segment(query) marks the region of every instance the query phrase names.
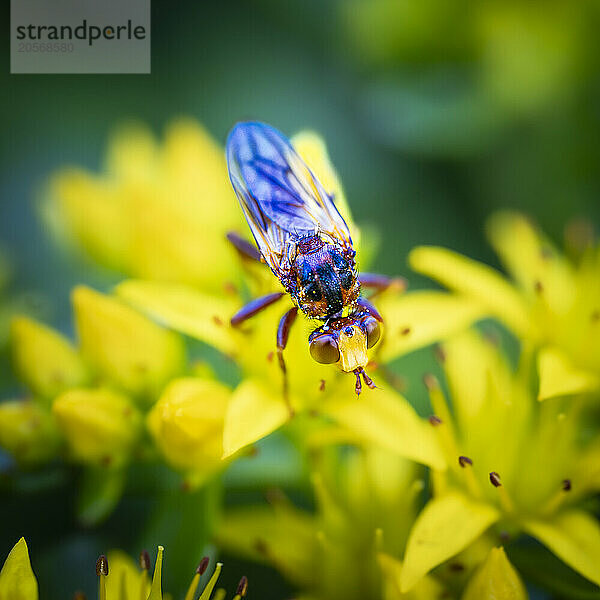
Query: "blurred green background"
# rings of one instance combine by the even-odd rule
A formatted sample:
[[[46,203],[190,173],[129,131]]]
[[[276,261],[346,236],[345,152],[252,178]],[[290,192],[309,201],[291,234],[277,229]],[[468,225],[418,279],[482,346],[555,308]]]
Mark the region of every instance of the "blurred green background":
[[[68,256],[47,233],[39,213],[39,193],[50,172],[69,163],[100,170],[109,134],[117,125],[133,119],[148,124],[159,136],[168,122],[181,115],[197,118],[222,144],[233,122],[245,119],[265,120],[288,134],[307,127],[319,131],[326,141],[358,224],[373,224],[381,235],[375,270],[408,276],[416,288],[424,282],[408,272],[405,259],[409,249],[417,244],[438,243],[496,265],[484,238],[484,219],[496,208],[513,207],[528,213],[558,242],[567,220],[581,215],[598,224],[600,217],[600,37],[600,4],[594,1],[488,1],[446,0],[300,1],[162,2],[152,0],[152,75],[9,75],[9,39],[5,35],[0,85],[0,246],[12,270],[7,285],[8,307],[20,306],[71,333],[69,291],[74,284],[83,282],[106,290],[120,275],[102,272],[79,256]],[[133,494],[98,531],[81,531],[72,515],[73,498],[66,486],[49,487],[33,477],[18,481],[26,495],[16,494],[14,483],[0,488],[0,556],[4,556],[19,535],[27,535],[34,565],[48,597],[66,597],[77,587],[94,588],[94,557],[108,546],[135,548],[140,533],[134,530],[153,510],[142,491]],[[227,558],[225,580],[230,588],[243,571],[250,576],[254,598],[284,598],[286,588],[274,572]],[[420,374],[430,354],[406,358],[397,368],[408,377]],[[0,370],[3,398],[18,393],[3,353]],[[167,574],[186,553],[165,541]],[[191,556],[180,568],[189,573],[199,557]],[[0,455],[0,479],[8,462]],[[51,574],[60,558],[61,575]],[[9,23],[8,4],[4,3],[5,23]],[[160,475],[148,472],[149,482]]]

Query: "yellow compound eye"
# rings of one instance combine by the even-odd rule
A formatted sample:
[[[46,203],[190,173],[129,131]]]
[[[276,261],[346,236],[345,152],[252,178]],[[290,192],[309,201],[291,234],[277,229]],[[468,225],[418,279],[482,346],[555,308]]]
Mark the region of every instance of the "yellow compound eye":
[[[312,340],[310,344],[310,353],[314,360],[323,364],[329,364],[336,363],[340,358],[340,354],[337,342],[332,335],[322,335]]]
[[[364,319],[362,323],[366,330],[367,334],[367,348],[371,348],[379,341],[381,333],[381,328],[378,320],[371,316],[369,316]]]

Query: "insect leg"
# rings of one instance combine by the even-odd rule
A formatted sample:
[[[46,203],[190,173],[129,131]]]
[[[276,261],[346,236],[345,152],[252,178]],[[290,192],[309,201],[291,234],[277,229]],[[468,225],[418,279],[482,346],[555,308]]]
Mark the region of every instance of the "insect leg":
[[[230,322],[232,326],[236,326],[242,323],[246,320],[252,317],[281,298],[286,293],[280,292],[276,292],[257,298],[253,300],[243,307],[231,318]]]
[[[360,283],[362,287],[374,289],[372,296],[374,296],[389,288],[393,288],[402,293],[407,287],[407,281],[401,277],[396,277],[392,278],[384,275],[371,273],[360,273],[358,277]]]
[[[254,245],[234,232],[228,232],[226,236],[228,240],[243,257],[260,262],[263,262],[261,253]]]
[[[279,363],[283,376],[283,391],[284,399],[292,417],[294,413],[289,400],[289,384],[287,374],[287,367],[283,355],[283,351],[287,345],[290,330],[297,317],[298,309],[297,307],[293,307],[284,314],[280,321],[277,332],[277,348]]]
[[[383,319],[377,310],[371,302],[365,298],[359,297],[357,301],[357,304],[365,309],[376,319],[381,322],[383,322]]]

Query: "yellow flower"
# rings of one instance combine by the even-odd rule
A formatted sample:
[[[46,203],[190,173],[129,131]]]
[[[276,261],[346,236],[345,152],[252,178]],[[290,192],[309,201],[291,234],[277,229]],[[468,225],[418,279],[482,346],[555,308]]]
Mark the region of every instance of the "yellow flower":
[[[316,507],[314,513],[299,509],[281,494],[270,494],[270,506],[251,506],[228,511],[216,534],[217,540],[224,548],[248,558],[269,564],[274,567],[300,589],[300,597],[307,600],[364,600],[431,600],[435,598],[456,597],[450,592],[468,581],[467,598],[495,598],[486,591],[513,588],[520,593],[513,596],[496,596],[523,600],[527,598],[519,578],[501,550],[494,549],[481,566],[481,557],[476,553],[462,561],[460,574],[450,566],[442,573],[423,577],[408,591],[401,590],[406,542],[417,515],[424,484],[422,469],[388,451],[366,447],[349,452],[329,447],[319,454],[317,446],[312,446],[313,468],[312,481]],[[424,552],[436,552],[436,547],[428,546]],[[475,596],[476,590],[484,590],[481,596]]]
[[[164,549],[159,545],[151,583],[149,578],[150,558],[146,551],[141,553],[138,565],[128,556],[119,549],[100,556],[96,564],[96,574],[98,578],[98,600],[161,600],[170,596],[162,593],[162,565]],[[31,567],[27,545],[22,537],[10,552],[0,572],[0,600],[38,600],[38,584]],[[198,600],[225,600],[226,591],[218,588],[213,596],[213,592],[222,569],[222,563],[217,563],[214,571],[209,580],[199,593]],[[187,591],[185,600],[193,600],[197,595],[201,577],[206,571],[210,562],[205,556],[198,566]],[[240,600],[247,595],[248,583],[247,578],[242,576],[232,600]]]
[[[153,281],[131,280],[117,286],[117,294],[134,306],[171,327],[213,346],[235,361],[242,370],[243,380],[234,391],[225,416],[223,448],[226,458],[289,422],[290,412],[283,399],[281,370],[277,359],[275,337],[280,316],[293,305],[288,297],[258,314],[239,328],[229,326],[230,319],[247,299],[240,291],[240,285],[226,293],[215,295],[184,285]],[[382,389],[368,394],[368,401],[356,399],[353,380],[330,366],[317,364],[309,355],[307,339],[309,331],[302,319],[293,327],[284,353],[289,379],[289,401],[295,413],[316,410],[327,419],[332,419],[355,436],[392,449],[419,462],[442,468],[443,460],[431,431],[405,399],[382,381]],[[479,303],[440,292],[418,292],[402,296],[394,289],[380,295],[377,301],[386,322],[383,341],[375,358],[385,364],[404,353],[431,343],[465,326],[483,314]],[[343,190],[330,163],[324,143],[316,134],[304,132],[293,138],[292,143],[334,197],[356,240],[361,239],[351,217]],[[281,290],[281,285],[263,265],[262,274],[253,270],[247,278],[255,288],[260,287],[263,293]]]
[[[32,400],[15,400],[0,403],[0,447],[8,451],[21,466],[31,466],[46,462],[55,457],[60,446],[60,435],[54,419],[47,408]]]
[[[140,414],[129,398],[117,392],[107,389],[93,389],[77,388],[65,392],[55,399],[52,410],[67,441],[70,452],[75,459],[82,462],[107,466],[120,466],[128,460],[141,432],[142,419]]]
[[[169,384],[147,417],[148,428],[166,460],[174,467],[182,470],[197,484],[225,466],[221,459],[223,452],[223,429],[224,419],[231,395],[231,389],[216,381],[190,377],[175,380]]]
[[[316,600],[356,600],[384,598],[391,600],[400,596],[383,595],[386,587],[393,588],[394,568],[403,552],[409,530],[418,510],[419,495],[423,489],[422,469],[389,451],[367,448],[344,454],[340,449],[327,448],[320,454],[316,445],[312,455],[317,457],[313,465],[312,484],[316,505],[315,514],[297,508],[280,493],[270,495],[270,506],[251,506],[228,511],[216,533],[217,540],[221,546],[245,557],[272,565],[301,590],[301,598]],[[428,600],[436,597],[444,587],[431,576],[424,579],[412,596],[413,600]]]
[[[110,142],[104,174],[96,175],[77,168],[65,169],[54,175],[49,185],[48,217],[60,233],[70,234],[100,263],[137,277],[182,282],[208,289],[220,289],[237,269],[236,254],[222,234],[223,230],[239,229],[242,221],[227,175],[224,153],[201,126],[192,120],[180,120],[167,128],[164,143],[161,147],[146,128],[132,125],[120,128]]]
[[[539,377],[539,399],[596,391],[600,390],[600,245],[590,241],[582,250],[578,262],[569,260],[558,252],[546,238],[523,216],[513,213],[499,213],[490,220],[488,231],[491,242],[514,281],[510,282],[492,268],[442,248],[426,247],[416,248],[410,255],[411,266],[417,271],[435,279],[462,296],[469,297],[483,306],[488,315],[497,317],[525,343],[525,352],[536,348]]]
[[[596,584],[600,583],[600,526],[594,516],[580,507],[582,499],[600,490],[600,445],[595,441],[585,443],[580,438],[582,416],[579,403],[538,403],[530,391],[526,372],[513,373],[500,352],[492,343],[473,332],[466,332],[443,343],[444,368],[453,406],[453,414],[435,377],[428,376],[426,380],[435,414],[434,426],[450,467],[444,472],[432,471],[434,494],[416,520],[409,537],[401,579],[401,589],[408,592],[430,570],[480,540],[490,548],[501,542],[504,536],[514,537],[523,532],[536,538],[573,569]]]

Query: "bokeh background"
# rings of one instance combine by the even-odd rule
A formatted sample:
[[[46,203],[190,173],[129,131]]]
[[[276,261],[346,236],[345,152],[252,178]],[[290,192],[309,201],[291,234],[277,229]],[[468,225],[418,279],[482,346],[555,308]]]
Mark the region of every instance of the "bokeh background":
[[[9,39],[5,34],[0,82],[0,247],[8,267],[2,269],[4,302],[0,314],[0,339],[4,346],[8,315],[18,308],[30,312],[65,331],[72,332],[69,290],[79,282],[105,290],[121,278],[59,248],[40,214],[41,193],[51,172],[69,164],[100,170],[109,134],[119,125],[133,120],[148,124],[159,137],[172,119],[185,115],[199,120],[221,144],[234,122],[245,119],[265,120],[289,134],[308,127],[319,131],[326,140],[357,222],[375,227],[380,244],[373,268],[384,273],[408,276],[414,288],[424,284],[406,266],[407,250],[418,244],[441,244],[495,265],[496,261],[484,238],[484,219],[496,208],[514,207],[529,214],[559,243],[568,220],[582,216],[600,222],[600,37],[600,5],[593,0],[496,1],[392,0],[173,2],[152,1],[152,75],[9,75]],[[150,499],[134,493],[101,528],[83,531],[72,515],[73,494],[64,475],[51,484],[31,476],[0,488],[0,556],[4,556],[19,535],[27,535],[34,565],[48,597],[65,597],[75,588],[93,589],[95,556],[107,547],[120,546],[135,552],[140,527],[151,512]],[[230,589],[243,571],[251,577],[254,598],[283,598],[288,590],[275,572],[226,557],[225,581]],[[157,524],[168,532],[166,570],[189,572],[196,561],[172,524]],[[429,350],[401,359],[396,368],[409,379],[420,377],[430,356]],[[0,374],[3,398],[19,392],[3,347]],[[293,459],[282,453],[278,469],[293,471]],[[9,458],[0,455],[0,478]],[[8,4],[2,6],[8,24]]]

